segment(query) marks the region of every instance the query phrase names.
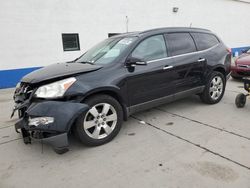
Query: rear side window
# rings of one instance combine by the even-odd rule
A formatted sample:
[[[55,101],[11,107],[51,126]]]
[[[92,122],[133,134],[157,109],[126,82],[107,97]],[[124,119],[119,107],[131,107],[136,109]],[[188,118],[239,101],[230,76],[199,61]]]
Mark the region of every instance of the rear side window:
[[[212,47],[219,43],[218,39],[213,35],[212,34],[200,33],[192,33],[192,35],[194,39],[198,50],[201,51],[199,50],[204,50]]]
[[[196,51],[196,47],[192,38],[190,34],[188,33],[168,33],[170,34],[166,34],[167,45],[168,49],[168,53],[172,56],[174,56],[189,53],[194,52]]]

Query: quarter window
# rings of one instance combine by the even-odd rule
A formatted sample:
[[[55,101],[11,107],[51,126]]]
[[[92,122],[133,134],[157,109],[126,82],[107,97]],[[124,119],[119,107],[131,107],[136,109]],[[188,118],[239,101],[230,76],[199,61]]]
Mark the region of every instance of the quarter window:
[[[202,33],[192,33],[192,35],[195,41],[196,45],[199,51],[200,50],[204,50],[212,47],[213,46],[214,46],[219,43],[218,39],[213,35],[212,34]]]
[[[169,33],[171,34],[166,34],[167,43],[169,55],[174,56],[182,54],[194,52],[196,51],[196,47],[192,38],[190,34],[188,33]]]
[[[153,36],[146,39],[139,44],[132,53],[132,57],[140,59],[147,61],[164,58],[167,57],[167,54],[165,42],[163,35],[155,35],[157,36]]]

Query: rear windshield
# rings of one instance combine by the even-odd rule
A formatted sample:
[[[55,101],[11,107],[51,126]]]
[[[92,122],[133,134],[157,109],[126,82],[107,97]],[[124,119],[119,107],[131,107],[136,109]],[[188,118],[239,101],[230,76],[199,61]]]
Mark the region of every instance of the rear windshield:
[[[202,33],[191,33],[191,34],[193,37],[195,41],[197,48],[199,51],[207,49],[212,47],[218,44],[219,42],[219,41],[216,36],[212,34]]]

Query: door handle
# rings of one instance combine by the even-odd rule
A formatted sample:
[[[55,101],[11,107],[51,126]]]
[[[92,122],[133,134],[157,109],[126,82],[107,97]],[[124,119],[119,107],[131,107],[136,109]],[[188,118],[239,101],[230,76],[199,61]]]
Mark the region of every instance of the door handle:
[[[205,58],[201,58],[196,62],[205,62],[207,60]]]
[[[173,67],[174,66],[169,66],[167,65],[163,67],[163,71],[164,70],[172,69]]]

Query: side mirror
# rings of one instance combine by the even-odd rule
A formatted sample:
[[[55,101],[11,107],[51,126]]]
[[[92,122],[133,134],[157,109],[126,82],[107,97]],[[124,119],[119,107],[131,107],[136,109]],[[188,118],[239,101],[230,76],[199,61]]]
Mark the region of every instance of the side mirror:
[[[147,62],[143,60],[138,58],[131,57],[127,59],[126,65],[132,67],[136,66],[137,65],[145,65],[143,66],[147,65]]]

